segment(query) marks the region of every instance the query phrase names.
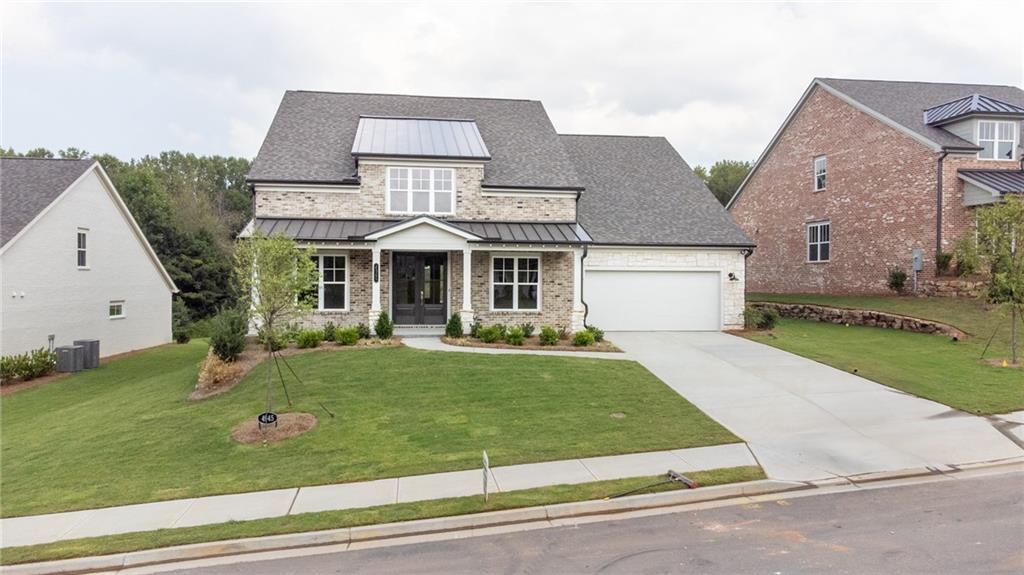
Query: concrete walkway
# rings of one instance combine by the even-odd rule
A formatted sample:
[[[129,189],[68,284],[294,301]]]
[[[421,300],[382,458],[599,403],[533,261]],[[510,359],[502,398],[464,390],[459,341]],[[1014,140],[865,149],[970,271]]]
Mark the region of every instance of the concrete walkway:
[[[483,469],[471,470],[368,481],[194,498],[44,515],[0,519],[0,547],[10,547],[105,535],[267,518],[310,512],[349,509],[444,498],[481,495],[483,488]],[[604,480],[663,474],[670,469],[684,472],[758,464],[744,443],[705,447],[496,467],[492,467],[489,482],[491,492],[504,492],[563,484],[576,484]]]
[[[781,350],[724,333],[656,333],[622,332],[609,334],[608,338],[700,409],[747,442],[770,478],[804,481],[931,466],[937,467],[1024,457],[1024,451],[1006,435],[1021,434],[1024,417],[1013,413],[1001,419],[977,417],[882,385]]]

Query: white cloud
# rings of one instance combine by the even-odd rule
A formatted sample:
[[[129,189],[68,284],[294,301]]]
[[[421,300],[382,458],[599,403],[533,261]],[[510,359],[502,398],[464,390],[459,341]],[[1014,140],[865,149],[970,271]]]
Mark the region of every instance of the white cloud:
[[[691,165],[721,158],[755,158],[813,76],[831,76],[1021,84],[1024,65],[1024,42],[1017,33],[993,33],[991,14],[1006,22],[1024,20],[1024,3],[920,4],[773,4],[763,3],[607,4],[195,4],[153,5],[5,4],[3,18],[3,145],[19,148],[80,146],[130,157],[188,145],[199,153],[255,155],[285,89],[309,89],[529,98],[543,101],[559,131],[666,135]]]

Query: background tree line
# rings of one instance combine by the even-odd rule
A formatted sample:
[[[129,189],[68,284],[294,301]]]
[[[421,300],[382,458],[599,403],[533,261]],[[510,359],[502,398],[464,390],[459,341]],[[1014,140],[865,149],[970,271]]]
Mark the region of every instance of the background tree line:
[[[697,165],[694,169],[694,173],[701,178],[713,194],[725,206],[736,192],[752,168],[752,163],[747,161],[727,160],[719,160],[708,169],[701,165]]]
[[[68,148],[55,153],[43,147],[20,153],[10,149],[1,151],[4,156],[15,156],[76,159],[92,157],[101,163],[163,264],[180,290],[180,297],[193,319],[210,318],[222,305],[234,303],[235,299],[230,283],[233,238],[251,218],[251,196],[246,188],[245,177],[250,167],[250,160],[236,157],[200,156],[173,151],[126,161],[109,154],[92,155],[78,148]]]

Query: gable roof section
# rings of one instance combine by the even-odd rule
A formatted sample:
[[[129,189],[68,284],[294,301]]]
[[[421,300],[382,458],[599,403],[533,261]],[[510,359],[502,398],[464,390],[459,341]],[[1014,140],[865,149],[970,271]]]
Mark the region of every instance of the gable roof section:
[[[562,141],[575,163],[587,191],[581,195],[578,205],[578,219],[597,244],[615,245],[718,246],[736,246],[749,247],[754,245],[666,139],[661,137],[562,135]]]
[[[924,122],[931,126],[940,126],[958,120],[967,116],[976,114],[987,115],[1010,115],[1015,116],[1024,115],[1024,107],[1007,103],[977,93],[924,110]]]
[[[7,157],[2,157],[0,161],[0,246],[4,246],[17,235],[90,168],[96,161],[89,159],[77,160]]]
[[[359,120],[352,152],[352,156],[401,157],[489,160],[490,155],[475,122],[471,120],[412,118],[392,118],[363,116]]]
[[[1024,90],[1014,86],[861,80],[826,78],[814,78],[774,135],[726,207],[730,208],[740,196],[748,183],[815,88],[820,88],[841,99],[852,106],[929,147],[936,151],[977,151],[979,147],[938,126],[930,126],[925,121],[924,111],[978,93],[983,93],[992,98],[1016,106],[1024,106]]]
[[[377,116],[458,120],[473,118],[490,155],[490,161],[484,165],[484,186],[527,187],[541,189],[580,189],[581,185],[572,162],[563,147],[541,103],[537,101],[371,94],[288,91],[284,96],[248,177],[251,182],[330,182],[353,181],[356,171],[356,160],[351,154],[361,116]]]

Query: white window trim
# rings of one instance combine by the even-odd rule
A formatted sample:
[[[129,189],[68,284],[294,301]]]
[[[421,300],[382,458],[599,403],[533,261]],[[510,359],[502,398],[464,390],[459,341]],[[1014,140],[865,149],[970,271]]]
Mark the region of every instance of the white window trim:
[[[90,269],[89,264],[90,259],[89,256],[89,228],[77,228],[76,235],[76,250],[75,254],[76,258],[76,267],[80,270],[86,270]],[[78,248],[78,235],[84,235],[86,243],[86,248]],[[78,259],[79,253],[85,253],[85,265],[78,265]]]
[[[543,309],[543,266],[541,254],[533,253],[501,252],[503,253],[492,253],[490,257],[489,276],[488,286],[489,292],[490,311],[497,313],[540,313]],[[518,303],[518,288],[520,284],[518,280],[518,258],[537,258],[538,265],[537,296],[537,307],[533,309],[520,309]],[[495,269],[494,261],[499,258],[515,258],[513,273],[513,308],[494,308],[494,273]],[[503,283],[499,285],[509,285]]]
[[[805,246],[804,251],[805,259],[805,263],[816,264],[830,262],[832,253],[831,244],[831,220],[819,220],[805,223],[804,234]],[[819,246],[819,259],[813,261],[809,257],[809,248],[812,244],[809,237],[809,232],[810,228],[815,227],[825,226],[826,224],[829,229],[829,238],[827,242],[818,241],[813,243]],[[828,259],[820,259],[820,246],[828,243],[829,249],[829,255]],[[819,237],[820,239],[820,230]]]
[[[390,165],[385,167],[385,189],[386,213],[400,215],[419,215],[424,214],[446,216],[455,215],[457,199],[457,183],[455,169],[444,166],[404,166]],[[412,210],[412,200],[413,192],[411,188],[412,174],[413,169],[428,169],[430,173],[430,211],[422,212]],[[391,204],[391,169],[404,169],[408,170],[409,189],[407,191],[407,205],[409,209],[404,211],[393,210]],[[434,190],[434,170],[444,170],[451,174],[452,187],[451,192],[451,211],[441,212],[435,210],[435,193],[440,190]]]
[[[990,123],[994,124],[993,140],[985,140],[993,142],[993,151],[994,157],[990,158],[983,158],[980,151],[977,152],[977,159],[984,161],[1016,162],[1018,155],[1018,140],[1020,132],[1020,126],[1018,122],[1014,121],[987,119],[980,119],[975,122],[975,143],[980,146],[980,127],[982,123]],[[1010,159],[998,157],[998,143],[1011,141],[1012,156]],[[1002,123],[1012,124],[1011,132],[1013,136],[1013,140],[1003,140],[999,139],[999,124]]]
[[[126,317],[125,310],[125,300],[110,300],[108,303],[108,318],[112,320],[119,319],[123,319]],[[110,308],[116,305],[120,306],[120,313],[117,315],[110,315]]]
[[[824,191],[827,187],[827,175],[828,171],[827,164],[827,155],[816,155],[812,160],[812,187],[814,191]],[[824,169],[821,174],[826,177],[825,186],[818,188],[818,177],[817,164],[819,159],[824,160]]]
[[[317,306],[316,311],[330,313],[339,313],[348,312],[351,306],[350,291],[350,265],[351,261],[347,253],[339,254],[335,253],[314,254],[314,256],[317,260],[318,271],[317,290]],[[341,258],[345,259],[344,278],[345,306],[342,308],[324,308],[324,264],[323,259],[325,256],[330,257]],[[342,283],[336,280],[328,283],[333,284]]]

